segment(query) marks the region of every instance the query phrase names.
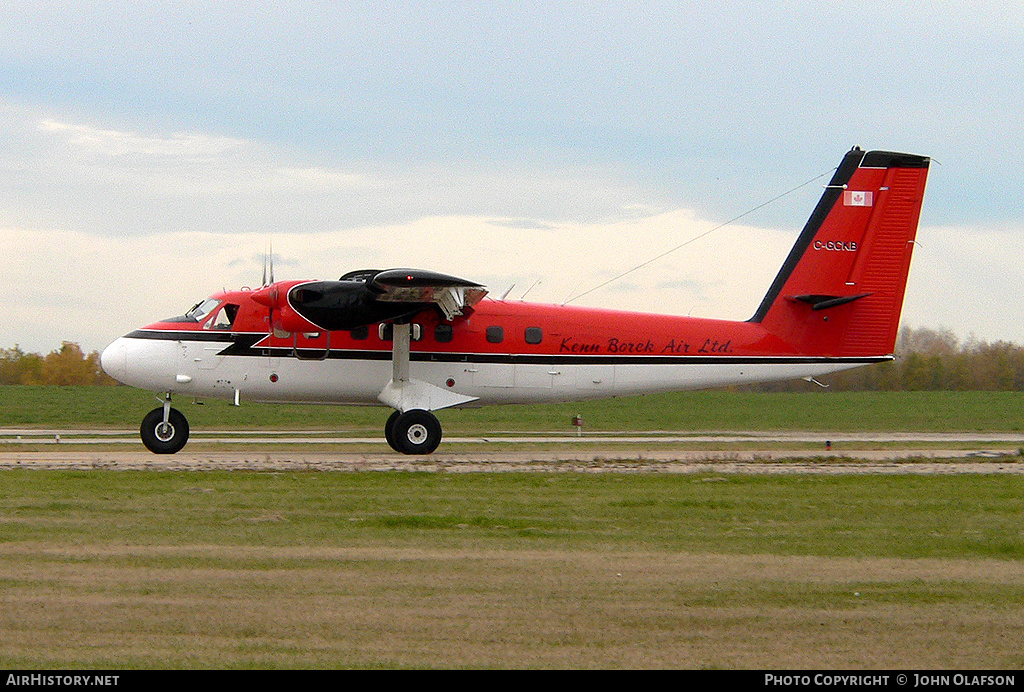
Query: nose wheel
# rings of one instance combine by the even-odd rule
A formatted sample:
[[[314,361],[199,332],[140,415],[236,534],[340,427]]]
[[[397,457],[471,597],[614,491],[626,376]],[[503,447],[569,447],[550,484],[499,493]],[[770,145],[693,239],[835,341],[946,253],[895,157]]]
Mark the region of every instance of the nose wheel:
[[[174,454],[184,447],[189,437],[189,426],[186,417],[176,409],[167,407],[165,417],[165,407],[158,407],[150,412],[143,420],[140,430],[140,434],[143,444],[152,452],[158,454]]]
[[[435,416],[429,411],[416,409],[403,412],[395,411],[388,419],[385,426],[385,437],[390,446],[396,451],[410,455],[422,455],[429,454],[435,451],[441,439],[442,433],[441,425]]]

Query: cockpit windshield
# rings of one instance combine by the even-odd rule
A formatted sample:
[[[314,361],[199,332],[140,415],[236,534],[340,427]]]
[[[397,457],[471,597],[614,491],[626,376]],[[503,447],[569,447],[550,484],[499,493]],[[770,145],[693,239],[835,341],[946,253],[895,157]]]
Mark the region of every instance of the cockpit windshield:
[[[196,304],[183,315],[168,318],[160,321],[166,323],[201,323],[217,310],[219,306],[225,305],[217,319],[218,324],[223,320],[227,322],[227,327],[218,325],[212,328],[228,328],[233,321],[239,305],[223,304],[221,300],[213,298],[208,298]],[[229,313],[225,314],[229,308],[233,308]],[[206,326],[211,329],[211,324]]]
[[[220,301],[212,298],[210,298],[196,304],[185,314],[185,318],[189,321],[200,322],[208,316],[220,303]]]

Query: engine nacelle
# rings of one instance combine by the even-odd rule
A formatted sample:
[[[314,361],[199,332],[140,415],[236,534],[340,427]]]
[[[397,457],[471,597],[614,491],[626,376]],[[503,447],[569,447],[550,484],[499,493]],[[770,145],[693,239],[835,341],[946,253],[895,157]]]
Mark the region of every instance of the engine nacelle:
[[[294,281],[276,283],[262,288],[251,295],[254,301],[269,308],[271,316],[271,327],[277,334],[303,332],[303,333],[321,331],[322,327],[312,323],[297,312],[289,303],[289,293],[295,288],[309,282]]]
[[[275,332],[289,332],[294,333],[298,332],[307,333],[321,331],[326,328],[312,323],[297,312],[289,305],[286,305],[274,311],[272,322],[272,326]]]

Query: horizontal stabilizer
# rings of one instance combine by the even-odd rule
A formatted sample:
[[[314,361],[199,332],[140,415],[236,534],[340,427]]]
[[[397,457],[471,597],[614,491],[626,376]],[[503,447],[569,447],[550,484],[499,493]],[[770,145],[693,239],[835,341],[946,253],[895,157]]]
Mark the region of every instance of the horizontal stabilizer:
[[[811,305],[813,310],[823,310],[847,304],[870,295],[870,293],[861,293],[856,295],[844,296],[820,295],[801,295],[793,297],[793,300],[800,301]]]

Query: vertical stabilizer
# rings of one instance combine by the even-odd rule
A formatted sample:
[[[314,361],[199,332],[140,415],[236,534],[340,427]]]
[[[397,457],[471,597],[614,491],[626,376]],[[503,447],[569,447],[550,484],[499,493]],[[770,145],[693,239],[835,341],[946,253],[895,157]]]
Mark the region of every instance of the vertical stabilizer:
[[[760,322],[770,333],[788,343],[797,353],[839,357],[868,357],[889,355],[893,352],[930,159],[914,154],[853,149],[845,156],[751,322]]]

